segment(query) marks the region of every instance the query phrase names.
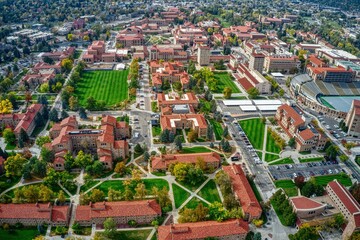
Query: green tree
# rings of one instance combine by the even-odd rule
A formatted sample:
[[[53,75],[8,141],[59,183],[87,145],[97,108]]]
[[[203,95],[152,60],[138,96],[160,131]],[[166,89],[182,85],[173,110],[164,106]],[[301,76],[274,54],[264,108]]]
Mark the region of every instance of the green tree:
[[[118,173],[121,177],[122,176],[124,175],[126,170],[126,166],[124,162],[118,162],[115,167],[114,172]]]
[[[54,108],[50,111],[49,116],[50,121],[57,122],[59,122],[58,113],[58,111]]]
[[[232,89],[229,87],[225,87],[223,91],[224,98],[226,99],[230,99],[232,94]]]
[[[147,194],[147,191],[145,187],[145,184],[141,183],[138,183],[135,189],[135,195],[137,198],[144,199]]]
[[[14,133],[11,128],[5,128],[3,131],[2,135],[5,140],[5,142],[9,144],[13,144],[15,142],[16,138],[15,134]]]
[[[259,95],[260,94],[258,89],[254,87],[252,88],[251,88],[246,92],[249,94],[249,98],[252,99],[254,99],[258,97]]]
[[[223,221],[229,218],[228,212],[227,211],[222,204],[218,202],[214,202],[214,203],[209,205],[208,210],[209,208],[209,217],[211,220],[215,220],[219,222]]]
[[[143,153],[144,150],[142,148],[140,144],[137,144],[134,148],[134,150],[135,152],[140,154]]]
[[[50,150],[44,147],[41,148],[40,156],[43,161],[49,162],[49,163],[54,161],[55,157],[54,153]]]
[[[294,148],[296,143],[295,138],[290,138],[290,140],[288,142],[288,146],[291,146],[289,147]]]
[[[192,129],[188,132],[188,141],[191,142],[195,142],[195,141],[198,137],[198,133]]]
[[[23,166],[27,161],[22,155],[18,154],[14,155],[16,156],[12,156],[8,157],[4,164],[5,166],[6,175],[7,177],[14,176],[21,176],[22,172]]]
[[[175,147],[177,151],[181,151],[183,147],[182,146],[182,142],[181,135],[180,137],[179,135],[175,137],[174,142]]]
[[[36,143],[39,147],[41,147],[46,143],[50,143],[51,141],[50,137],[48,136],[39,136],[38,138],[37,136]]]
[[[112,189],[113,188],[109,188],[108,194],[108,198],[107,201],[118,201],[122,200],[122,195],[121,191],[117,191]]]
[[[86,154],[82,151],[80,150],[77,155],[75,159],[75,165],[79,167],[84,168],[89,165],[91,165],[92,161],[92,156],[90,154]]]
[[[61,204],[65,202],[66,201],[66,197],[63,191],[64,190],[60,190],[58,194],[57,200],[58,198],[58,200]]]
[[[290,240],[305,240],[303,239],[310,240],[317,240],[319,237],[316,231],[315,227],[304,226],[306,227],[301,227],[298,232],[294,234],[290,234],[289,237]]]
[[[105,197],[105,196],[104,192],[98,189],[94,189],[91,191],[90,198],[91,202],[99,202],[104,201]]]

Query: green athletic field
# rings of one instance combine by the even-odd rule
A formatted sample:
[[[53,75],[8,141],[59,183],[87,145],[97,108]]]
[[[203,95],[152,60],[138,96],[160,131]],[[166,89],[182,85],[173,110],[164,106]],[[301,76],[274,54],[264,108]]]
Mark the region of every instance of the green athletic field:
[[[113,105],[127,99],[128,95],[128,90],[127,77],[130,70],[124,70],[120,71],[114,70],[108,70],[104,71],[85,71],[79,82],[76,84],[75,95],[78,97],[80,105],[85,106],[86,104],[86,100],[91,96],[97,100],[101,100],[105,101],[107,106]]]
[[[216,91],[214,92],[217,93],[222,93],[225,87],[229,87],[232,89],[232,93],[242,93],[233,81],[232,78],[229,73],[225,72],[215,72],[214,75],[215,79],[219,80],[218,81],[218,86]]]

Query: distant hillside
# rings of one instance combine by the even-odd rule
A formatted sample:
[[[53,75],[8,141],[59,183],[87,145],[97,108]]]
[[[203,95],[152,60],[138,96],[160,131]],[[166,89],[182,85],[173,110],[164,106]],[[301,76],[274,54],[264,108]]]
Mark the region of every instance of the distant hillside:
[[[326,5],[332,7],[337,7],[343,10],[350,10],[354,11],[356,10],[360,11],[360,0],[303,0],[303,1],[320,4],[321,5]]]

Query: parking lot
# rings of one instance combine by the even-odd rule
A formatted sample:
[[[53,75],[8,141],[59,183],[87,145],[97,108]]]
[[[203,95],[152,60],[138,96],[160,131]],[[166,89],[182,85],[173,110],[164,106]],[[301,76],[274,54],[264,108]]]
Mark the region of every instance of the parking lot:
[[[339,164],[328,161],[324,161],[320,162],[303,163],[297,164],[289,164],[269,166],[268,168],[270,172],[272,177],[274,180],[287,179],[292,179],[298,176],[303,176],[307,178],[314,176],[328,175],[333,174],[337,174],[344,171],[339,165]]]

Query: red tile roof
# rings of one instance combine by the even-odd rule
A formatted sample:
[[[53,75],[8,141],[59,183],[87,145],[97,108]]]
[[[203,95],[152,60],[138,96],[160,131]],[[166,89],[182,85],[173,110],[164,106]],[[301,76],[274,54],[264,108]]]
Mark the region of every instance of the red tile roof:
[[[130,201],[108,202],[94,203],[94,204],[83,206],[78,206],[76,210],[76,214],[75,221],[90,221],[95,218],[121,217],[125,217],[148,216],[154,216],[161,215],[161,208],[159,204],[154,200],[141,200],[137,201]]]
[[[293,121],[292,125],[297,126],[304,124],[305,122],[302,118],[302,116],[298,113],[290,106],[286,104],[282,104],[278,109],[279,110],[284,110],[286,113],[286,117],[290,117]]]
[[[201,114],[174,114],[172,115],[162,115],[160,119],[160,121],[162,129],[167,129],[171,130],[172,129],[171,120],[179,121],[180,120],[184,120],[186,119],[190,121],[191,120],[196,120],[196,124],[193,125],[198,125],[199,128],[207,128],[207,124],[205,119],[203,115]]]
[[[171,154],[163,155],[159,157],[153,157],[151,161],[152,161],[152,169],[155,170],[165,170],[172,163],[180,162],[183,163],[188,163],[195,164],[199,158],[203,159],[205,163],[215,163],[220,164],[221,158],[219,154],[215,152],[211,152],[209,153],[205,153],[183,154]]]
[[[16,127],[14,131],[15,132],[19,134],[22,127],[26,132],[35,119],[35,116],[39,113],[43,106],[42,104],[31,104],[33,105],[29,106],[24,116],[20,121]]]
[[[223,170],[228,174],[232,183],[233,190],[239,200],[243,210],[245,214],[249,214],[251,218],[256,218],[260,217],[262,213],[262,209],[243,171],[240,166],[234,164],[229,166],[223,166]]]
[[[335,194],[344,205],[344,207],[348,210],[350,214],[352,214],[360,212],[360,205],[346,188],[336,180],[329,182],[327,187],[331,188]]]
[[[222,222],[210,221],[199,222],[191,223],[175,224],[164,226],[160,226],[158,229],[158,240],[176,240],[205,239],[209,237],[213,237],[218,238],[229,236],[234,236],[239,237],[239,235],[245,236],[249,232],[249,228],[248,224],[244,221],[240,219],[230,220]]]
[[[198,102],[198,100],[194,93],[190,92],[185,94],[186,97],[180,98],[166,99],[166,97],[164,93],[158,93],[157,96],[158,103],[161,105],[162,104],[167,105],[192,104],[197,104]]]
[[[308,128],[304,130],[299,132],[299,136],[305,141],[312,139],[312,138],[316,135]]]
[[[324,206],[324,204],[322,204],[309,198],[302,196],[296,196],[298,197],[294,197],[290,198],[290,202],[291,200],[296,209],[301,210],[308,210],[310,211],[314,209],[319,208]]]
[[[0,218],[3,219],[44,219],[44,222],[48,220],[62,222],[67,221],[67,213],[69,206],[52,206],[51,203],[45,204],[38,204],[32,203],[34,204],[0,204]]]

